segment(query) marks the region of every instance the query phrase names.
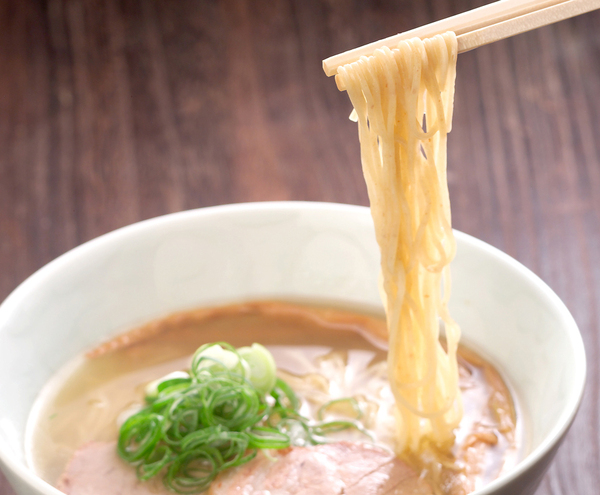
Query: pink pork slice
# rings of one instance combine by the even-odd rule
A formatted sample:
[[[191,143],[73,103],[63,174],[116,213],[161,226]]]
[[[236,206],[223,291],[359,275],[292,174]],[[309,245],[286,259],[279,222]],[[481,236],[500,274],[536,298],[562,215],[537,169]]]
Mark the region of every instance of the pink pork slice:
[[[136,470],[121,460],[116,451],[116,442],[90,442],[76,451],[58,481],[56,487],[64,493],[72,495],[157,495],[172,494],[166,490],[162,484],[155,481],[145,482],[137,480]]]
[[[341,442],[310,447],[296,447],[278,451],[271,451],[268,456],[261,452],[256,458],[244,465],[228,470],[217,477],[209,489],[209,495],[411,495],[429,495],[433,493],[429,485],[418,477],[408,465],[383,449],[367,444]],[[138,482],[135,471],[117,456],[115,442],[92,442],[77,450],[58,482],[57,488],[68,495],[172,495],[158,482]]]
[[[210,495],[371,495],[429,495],[433,493],[430,486],[424,481],[420,479],[412,468],[385,450],[368,444],[344,442],[307,447],[296,447],[272,453],[273,460],[261,452],[253,461],[223,473],[213,482],[209,491]]]

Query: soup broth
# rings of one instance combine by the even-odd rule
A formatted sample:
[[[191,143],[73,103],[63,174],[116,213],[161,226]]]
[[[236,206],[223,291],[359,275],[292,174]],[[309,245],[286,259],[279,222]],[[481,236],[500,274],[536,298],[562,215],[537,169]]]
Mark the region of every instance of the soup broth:
[[[54,485],[75,451],[90,441],[113,441],[117,438],[119,426],[127,415],[141,408],[146,384],[172,371],[188,369],[192,353],[203,343],[225,341],[237,347],[259,342],[268,348],[275,358],[279,376],[289,383],[302,400],[302,414],[314,418],[323,404],[335,398],[354,397],[362,409],[361,421],[371,432],[379,445],[394,451],[394,400],[387,381],[386,322],[380,316],[341,310],[270,301],[241,304],[181,313],[145,325],[102,345],[68,365],[49,382],[38,398],[29,422],[28,435],[28,453],[32,467],[46,481]],[[465,415],[456,433],[456,443],[451,453],[434,453],[434,459],[405,459],[412,465],[442,493],[466,493],[492,480],[517,462],[520,446],[514,406],[508,388],[496,370],[472,351],[462,347],[460,354],[460,379]],[[355,430],[338,433],[336,438],[362,442],[371,440]],[[341,406],[327,411],[332,417],[352,415]]]

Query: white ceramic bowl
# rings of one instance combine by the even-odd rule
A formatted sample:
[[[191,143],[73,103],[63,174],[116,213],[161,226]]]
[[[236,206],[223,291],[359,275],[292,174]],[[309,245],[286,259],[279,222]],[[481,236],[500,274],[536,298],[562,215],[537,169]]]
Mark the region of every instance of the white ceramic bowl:
[[[3,470],[19,495],[57,495],[61,493],[37,477],[26,464],[24,449],[25,428],[30,408],[42,386],[65,362],[118,332],[171,312],[233,301],[264,298],[325,300],[380,305],[377,286],[379,257],[368,208],[333,204],[291,202],[232,205],[178,213],[134,224],[77,247],[38,271],[17,288],[0,307],[0,459]],[[478,240],[457,232],[458,250],[453,266],[452,314],[462,327],[465,341],[496,363],[512,386],[523,411],[529,453],[513,471],[475,493],[482,494],[532,494],[571,423],[581,399],[585,378],[585,354],[578,328],[565,306],[544,282],[512,258]]]

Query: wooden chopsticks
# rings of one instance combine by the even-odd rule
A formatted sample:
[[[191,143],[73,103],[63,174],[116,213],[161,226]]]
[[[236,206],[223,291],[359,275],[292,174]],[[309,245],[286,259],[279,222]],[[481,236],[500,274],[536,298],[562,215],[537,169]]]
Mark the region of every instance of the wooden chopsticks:
[[[338,67],[358,60],[362,56],[369,56],[378,48],[385,46],[393,48],[402,40],[416,37],[423,38],[430,37],[449,31],[454,31],[457,36],[459,53],[464,52],[521,33],[600,8],[600,0],[502,0],[408,31],[398,34],[328,58],[323,61],[323,68],[327,76],[337,75]]]

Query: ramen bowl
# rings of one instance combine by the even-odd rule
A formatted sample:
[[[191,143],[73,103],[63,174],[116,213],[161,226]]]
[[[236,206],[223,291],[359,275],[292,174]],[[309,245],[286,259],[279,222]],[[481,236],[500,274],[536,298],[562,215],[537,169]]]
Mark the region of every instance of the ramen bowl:
[[[44,384],[69,360],[112,336],[153,319],[182,310],[245,300],[274,299],[376,307],[381,307],[378,290],[379,254],[368,208],[336,204],[283,202],[230,205],[177,213],[134,224],[91,241],[59,257],[26,280],[0,305],[0,464],[18,495],[57,495],[61,493],[37,476],[28,463],[27,422],[32,405]],[[581,399],[585,378],[585,355],[579,330],[566,307],[545,283],[518,262],[493,247],[457,231],[458,252],[452,265],[453,283],[450,311],[461,327],[465,342],[495,364],[509,384],[518,405],[524,433],[523,457],[516,467],[475,494],[533,494],[574,418]]]

